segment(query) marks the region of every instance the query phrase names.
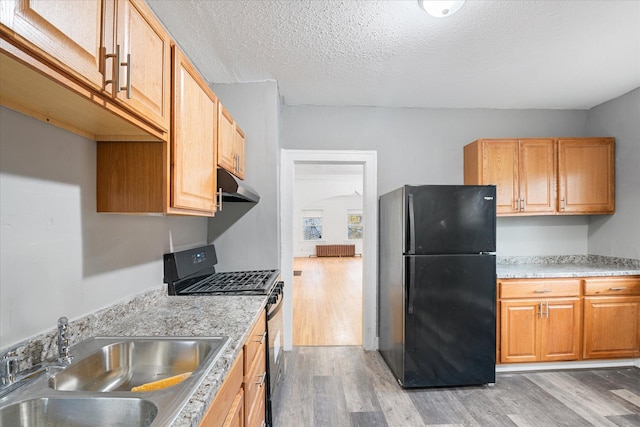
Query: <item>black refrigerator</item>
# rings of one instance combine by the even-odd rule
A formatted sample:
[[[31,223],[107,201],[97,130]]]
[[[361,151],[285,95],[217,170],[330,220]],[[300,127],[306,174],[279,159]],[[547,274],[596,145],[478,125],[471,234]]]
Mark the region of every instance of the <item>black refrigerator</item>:
[[[379,197],[379,216],[378,323],[379,351],[402,387],[408,388],[477,385],[495,383],[495,338],[496,282],[495,239],[496,229],[495,186],[408,185]]]

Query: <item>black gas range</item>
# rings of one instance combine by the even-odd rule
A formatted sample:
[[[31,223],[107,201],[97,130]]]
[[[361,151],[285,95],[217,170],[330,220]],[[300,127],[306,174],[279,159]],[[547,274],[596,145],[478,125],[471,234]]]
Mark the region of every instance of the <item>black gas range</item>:
[[[215,267],[217,259],[214,245],[210,245],[202,247],[164,255],[164,280],[168,285],[168,295],[267,295],[272,293],[280,278],[279,270],[258,270],[223,272],[216,272]]]
[[[168,284],[168,295],[173,296],[242,295],[261,295],[268,296],[266,300],[266,335],[268,343],[268,349],[265,353],[266,378],[265,409],[265,427],[272,427],[272,400],[280,383],[284,380],[283,331],[283,293],[284,284],[280,279],[280,273],[278,269],[268,270],[256,270],[225,272],[216,272],[217,257],[214,245],[210,245],[202,247],[178,252],[164,254],[164,282]]]

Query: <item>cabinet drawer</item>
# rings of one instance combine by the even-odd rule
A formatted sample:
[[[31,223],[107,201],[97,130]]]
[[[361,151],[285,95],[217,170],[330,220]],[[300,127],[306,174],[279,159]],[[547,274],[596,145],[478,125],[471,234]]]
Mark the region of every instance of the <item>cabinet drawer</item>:
[[[589,296],[600,295],[614,296],[619,295],[640,295],[640,276],[623,276],[619,277],[614,277],[592,278],[585,279],[585,295],[591,295]]]
[[[251,368],[253,362],[260,347],[266,343],[266,311],[263,310],[251,331],[244,347],[244,373],[248,372]]]
[[[504,299],[509,298],[542,298],[555,297],[580,296],[580,291],[581,279],[521,279],[499,280],[498,282],[500,289],[500,298]]]

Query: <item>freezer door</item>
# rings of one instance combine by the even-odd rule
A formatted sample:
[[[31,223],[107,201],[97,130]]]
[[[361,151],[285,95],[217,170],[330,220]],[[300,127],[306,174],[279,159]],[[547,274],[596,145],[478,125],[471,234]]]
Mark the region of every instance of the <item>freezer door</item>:
[[[495,198],[496,194],[495,186],[405,186],[406,215],[405,220],[405,244],[404,253],[410,255],[445,254],[458,254],[488,252],[495,252],[496,218]]]
[[[486,384],[495,382],[495,300],[496,292],[495,255],[435,255],[431,256],[409,256],[405,258],[407,282],[405,326],[404,387],[430,387]]]

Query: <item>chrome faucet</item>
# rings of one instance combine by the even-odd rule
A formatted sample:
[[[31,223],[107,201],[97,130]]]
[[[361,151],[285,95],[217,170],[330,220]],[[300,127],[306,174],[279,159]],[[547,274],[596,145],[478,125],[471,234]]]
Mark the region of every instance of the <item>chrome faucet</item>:
[[[56,361],[65,364],[69,364],[73,358],[70,354],[70,348],[68,334],[69,330],[68,319],[65,317],[60,317],[58,320],[58,340],[57,338],[58,350],[59,355]]]
[[[10,392],[36,378],[48,370],[45,365],[40,364],[19,372],[19,359],[17,355],[17,350],[29,342],[25,341],[14,346],[3,354],[0,358],[0,399]]]

